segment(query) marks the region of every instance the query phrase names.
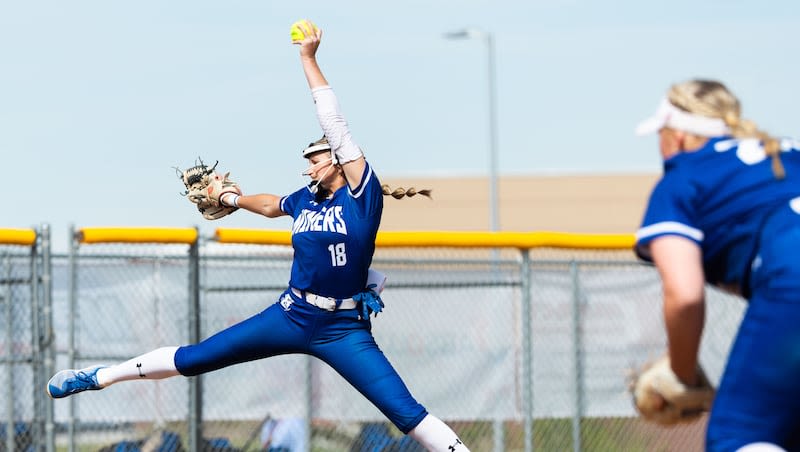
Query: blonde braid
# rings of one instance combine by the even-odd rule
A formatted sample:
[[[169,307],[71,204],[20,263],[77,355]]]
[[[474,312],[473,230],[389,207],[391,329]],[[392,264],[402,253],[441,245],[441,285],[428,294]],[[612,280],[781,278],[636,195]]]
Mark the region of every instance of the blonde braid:
[[[764,150],[767,156],[771,157],[772,172],[776,179],[781,180],[785,178],[785,170],[780,157],[780,144],[779,140],[759,129],[753,121],[743,120],[733,114],[727,113],[723,116],[723,119],[730,129],[733,136],[739,138],[757,138],[762,141]]]
[[[708,80],[691,80],[680,84],[673,85],[668,94],[669,101],[677,107],[691,113],[709,117],[722,119],[730,129],[733,136],[737,138],[757,138],[762,141],[765,153],[771,157],[773,173],[776,179],[781,180],[785,178],[785,170],[780,157],[780,144],[778,140],[758,128],[753,121],[741,119],[741,109],[739,100],[720,82]]]
[[[387,184],[383,184],[382,189],[383,195],[387,196],[391,196],[397,199],[401,199],[406,196],[412,197],[418,194],[425,196],[429,198],[432,198],[431,194],[432,190],[428,189],[417,190],[411,186],[407,189],[400,187],[393,190]]]

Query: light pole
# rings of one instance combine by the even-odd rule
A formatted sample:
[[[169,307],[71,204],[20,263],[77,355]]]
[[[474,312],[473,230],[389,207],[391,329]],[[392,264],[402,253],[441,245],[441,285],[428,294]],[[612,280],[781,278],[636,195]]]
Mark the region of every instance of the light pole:
[[[498,198],[498,173],[497,134],[495,78],[495,48],[493,33],[473,28],[464,29],[443,34],[446,39],[478,39],[484,42],[486,46],[487,56],[488,106],[489,140],[489,191],[490,231],[499,231]]]
[[[483,41],[486,46],[487,85],[488,91],[488,123],[489,145],[489,193],[490,231],[499,231],[498,190],[498,168],[497,135],[495,75],[495,47],[492,33],[474,28],[467,28],[443,34],[446,39],[477,39]],[[504,430],[502,420],[498,418],[493,422],[494,451],[504,451]],[[498,250],[494,249],[492,255],[493,264],[492,269],[495,276],[500,268],[496,264],[499,258]],[[526,447],[526,451],[531,450]]]

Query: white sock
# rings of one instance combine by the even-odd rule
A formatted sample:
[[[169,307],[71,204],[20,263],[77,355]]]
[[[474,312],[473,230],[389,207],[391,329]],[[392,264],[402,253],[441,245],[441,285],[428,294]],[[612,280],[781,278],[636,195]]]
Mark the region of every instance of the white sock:
[[[96,375],[99,384],[102,388],[118,382],[123,381],[139,379],[161,379],[179,375],[174,363],[174,357],[178,347],[173,346],[171,347],[163,347],[144,354],[123,363],[98,370]]]
[[[469,450],[461,441],[453,430],[442,421],[433,415],[429,414],[414,428],[407,434],[422,445],[429,451],[434,452],[469,452]]]
[[[772,443],[760,442],[755,443],[751,443],[740,448],[735,452],[784,452],[786,450]]]

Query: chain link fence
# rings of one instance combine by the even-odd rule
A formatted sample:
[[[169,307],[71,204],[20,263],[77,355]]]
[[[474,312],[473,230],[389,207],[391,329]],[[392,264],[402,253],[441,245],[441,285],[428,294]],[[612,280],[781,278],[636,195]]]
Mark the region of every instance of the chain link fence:
[[[387,306],[372,322],[376,340],[416,398],[431,412],[452,426],[473,451],[605,451],[702,450],[705,421],[669,429],[642,422],[635,413],[627,387],[629,372],[665,351],[658,275],[653,268],[638,263],[629,250],[407,246],[383,248],[379,246],[372,266],[390,277],[382,297]],[[52,429],[52,448],[72,451],[183,450],[262,451],[262,435],[279,425],[294,425],[310,451],[363,452],[422,450],[388,423],[380,412],[323,362],[303,355],[288,355],[238,365],[198,377],[121,383],[108,389],[52,402],[46,399],[33,367],[14,366],[0,378],[2,390],[15,393],[16,408],[0,407],[0,423],[18,419],[30,425],[45,417],[46,406],[54,407]],[[190,244],[75,243],[68,256],[53,256],[53,348],[57,368],[116,363],[159,347],[194,342],[254,315],[278,300],[289,279],[292,251],[286,244],[268,245],[225,244],[204,240]],[[712,382],[717,383],[745,304],[742,300],[709,290],[707,324],[700,358]],[[7,327],[30,315],[32,301],[23,285],[13,290],[6,277],[0,291],[16,290],[11,309],[4,303],[3,336],[28,344],[36,342],[28,330]],[[1,355],[7,368],[29,355],[6,344]],[[23,269],[28,256],[18,253],[17,274],[32,279]],[[5,442],[6,450],[26,450],[24,445]]]
[[[24,451],[43,450],[52,439],[52,431],[47,428],[47,420],[52,417],[51,407],[41,395],[45,374],[51,371],[53,333],[50,322],[52,276],[50,262],[49,230],[44,226],[39,234],[34,230],[0,230],[0,364],[3,368],[0,372],[0,451]]]

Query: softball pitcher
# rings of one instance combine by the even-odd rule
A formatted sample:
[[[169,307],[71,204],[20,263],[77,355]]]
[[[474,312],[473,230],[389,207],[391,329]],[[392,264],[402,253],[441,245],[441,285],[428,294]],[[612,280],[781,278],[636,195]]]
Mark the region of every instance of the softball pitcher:
[[[47,390],[51,397],[60,398],[88,390],[99,390],[121,381],[143,379],[160,379],[178,375],[193,376],[236,364],[288,353],[310,354],[326,362],[375,405],[402,432],[409,435],[431,451],[452,452],[469,450],[453,431],[416,401],[376,343],[371,333],[370,313],[382,310],[382,303],[375,291],[365,290],[382,213],[384,192],[375,173],[352,138],[335,96],[315,60],[322,32],[311,23],[304,21],[305,38],[294,42],[299,46],[302,66],[311,91],[324,137],[302,150],[309,166],[305,172],[313,181],[308,186],[284,197],[268,194],[242,195],[236,190],[222,196],[221,203],[272,218],[287,215],[293,217],[292,240],[294,255],[289,286],[275,303],[260,313],[193,345],[160,348],[117,365],[60,371],[49,380]]]

